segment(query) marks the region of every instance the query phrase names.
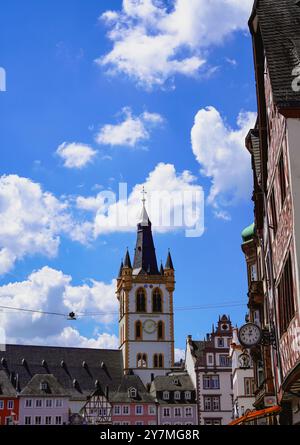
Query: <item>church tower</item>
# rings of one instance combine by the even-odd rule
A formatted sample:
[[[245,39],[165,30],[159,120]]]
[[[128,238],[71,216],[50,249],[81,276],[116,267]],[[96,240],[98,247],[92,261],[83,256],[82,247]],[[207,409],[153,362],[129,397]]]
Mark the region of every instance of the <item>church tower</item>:
[[[119,346],[123,354],[124,372],[132,371],[139,376],[145,384],[151,383],[151,375],[165,375],[174,365],[174,329],[173,296],[175,285],[174,269],[170,251],[168,254],[166,264],[158,269],[156,256],[152,233],[151,222],[148,216],[145,205],[145,199],[143,198],[143,205],[137,228],[137,238],[133,263],[132,265],[128,249],[121,265],[117,281],[117,297],[119,301]]]

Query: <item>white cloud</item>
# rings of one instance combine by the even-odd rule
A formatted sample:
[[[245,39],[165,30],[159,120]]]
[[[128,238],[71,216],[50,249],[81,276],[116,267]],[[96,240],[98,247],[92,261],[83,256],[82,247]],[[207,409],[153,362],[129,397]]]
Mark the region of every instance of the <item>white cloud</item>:
[[[185,350],[177,348],[175,348],[175,362],[180,362],[180,361],[185,359]]]
[[[116,146],[122,146],[135,147],[138,143],[149,139],[150,135],[150,130],[153,125],[157,125],[163,122],[162,116],[156,113],[151,113],[146,111],[139,116],[134,116],[130,108],[128,107],[124,107],[121,113],[123,120],[115,125],[109,124],[104,125],[96,136],[97,143],[105,145]]]
[[[256,114],[251,112],[241,112],[238,117],[237,122],[237,129],[233,129],[225,123],[219,112],[213,107],[207,107],[207,108],[199,110],[195,117],[194,123],[191,133],[192,150],[197,160],[201,166],[201,173],[205,176],[211,178],[212,184],[207,202],[215,206],[216,216],[225,219],[231,218],[226,209],[227,206],[233,205],[245,198],[250,197],[252,183],[250,157],[244,145],[245,138],[249,130],[255,125]]]
[[[206,62],[206,51],[212,45],[221,44],[227,36],[238,30],[245,30],[254,0],[217,0],[213,1],[201,0],[175,0],[171,2],[173,9],[168,8],[169,2],[162,0],[123,0],[122,11],[106,11],[101,17],[110,29],[108,36],[113,44],[113,48],[110,52],[96,60],[98,65],[108,67],[110,73],[124,73],[141,85],[147,88],[151,88],[155,85],[161,86],[176,74],[182,74],[186,76],[195,76]]]
[[[15,311],[7,309],[0,314],[1,325],[4,329],[9,342],[32,344],[45,344],[93,347],[99,345],[115,345],[115,337],[108,334],[98,334],[93,338],[89,339],[80,335],[77,329],[69,327],[69,323],[93,322],[108,324],[115,321],[118,304],[115,295],[115,280],[108,284],[93,280],[88,284],[77,286],[71,285],[72,278],[57,270],[47,267],[43,268],[30,274],[27,279],[21,282],[14,282],[0,287],[0,306],[19,308],[36,311],[53,312],[59,314],[67,314],[72,311],[76,313],[104,314],[92,317],[78,317],[78,322],[68,322],[66,316],[44,315],[37,313]]]
[[[77,197],[77,206],[85,210],[94,211],[93,228],[93,237],[95,238],[106,233],[131,231],[136,229],[136,225],[141,211],[141,191],[143,185],[147,193],[147,208],[154,230],[161,232],[171,231],[191,227],[203,217],[202,205],[203,203],[203,192],[202,187],[196,184],[196,179],[188,170],[178,174],[173,164],[168,164],[160,163],[149,174],[145,181],[141,184],[135,185],[127,199],[121,196],[118,200],[112,192],[100,192],[94,197]]]
[[[59,233],[63,232],[67,232],[71,224],[70,218],[66,211],[66,204],[58,200],[50,193],[44,192],[39,184],[33,182],[29,179],[20,177],[16,175],[0,176],[0,275],[8,272],[14,265],[15,261],[22,259],[27,255],[41,254],[50,257],[56,256],[60,241]]]
[[[97,153],[97,151],[93,149],[88,145],[80,143],[68,143],[64,142],[64,143],[60,145],[56,151],[56,154],[64,161],[63,165],[67,168],[71,168],[80,169],[84,167],[93,161]]]

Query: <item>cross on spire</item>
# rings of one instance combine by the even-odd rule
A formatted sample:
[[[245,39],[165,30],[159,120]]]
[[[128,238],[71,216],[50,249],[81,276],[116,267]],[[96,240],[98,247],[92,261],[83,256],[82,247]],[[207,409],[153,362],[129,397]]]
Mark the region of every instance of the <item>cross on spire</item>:
[[[143,197],[142,196],[142,201],[144,207],[145,205],[146,200],[145,196],[147,193],[145,190],[144,186],[143,185],[142,191],[141,193]]]

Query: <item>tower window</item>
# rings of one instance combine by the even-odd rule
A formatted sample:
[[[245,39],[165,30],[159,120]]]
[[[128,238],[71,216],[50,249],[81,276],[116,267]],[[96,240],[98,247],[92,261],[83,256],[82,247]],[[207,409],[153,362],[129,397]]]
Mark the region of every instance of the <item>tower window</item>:
[[[135,326],[135,339],[137,340],[141,340],[142,338],[142,325],[141,321],[136,321]]]
[[[163,321],[159,321],[157,326],[158,340],[163,340],[165,336],[164,322]]]
[[[147,366],[147,356],[146,354],[138,353],[137,356],[137,367],[140,368],[146,368]]]
[[[156,368],[163,368],[164,366],[164,359],[163,354],[154,354],[153,359],[153,367]]]
[[[152,297],[152,312],[162,312],[162,296],[160,291],[157,287],[156,289],[154,289]]]
[[[138,289],[136,296],[136,312],[146,312],[146,297],[144,289],[140,288],[141,289]]]

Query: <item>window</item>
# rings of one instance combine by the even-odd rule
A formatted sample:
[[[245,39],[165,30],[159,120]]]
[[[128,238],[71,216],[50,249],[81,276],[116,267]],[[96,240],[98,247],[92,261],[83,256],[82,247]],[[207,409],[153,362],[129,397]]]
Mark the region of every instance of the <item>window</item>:
[[[47,399],[46,402],[46,408],[52,408],[52,399]]]
[[[186,400],[190,400],[191,398],[191,391],[185,391],[185,398]]]
[[[45,419],[45,425],[51,425],[52,421],[52,420],[51,416],[46,416]]]
[[[174,410],[174,416],[177,417],[182,417],[182,409],[179,407],[175,407]]]
[[[257,266],[255,262],[254,264],[250,265],[250,279],[253,283],[253,281],[257,281]]]
[[[125,415],[129,415],[129,406],[123,406],[123,414]]]
[[[285,264],[283,272],[278,287],[279,316],[280,332],[281,336],[286,332],[291,321],[294,316],[295,312],[294,298],[293,285],[293,277],[291,256],[290,253]]]
[[[170,417],[170,409],[168,408],[163,408],[163,416],[166,417]]]
[[[145,354],[140,353],[138,354],[137,355],[137,367],[140,368],[146,368],[147,366],[147,355]]]
[[[146,298],[145,291],[143,288],[139,288],[136,295],[136,312],[146,312]]]
[[[164,323],[163,321],[159,321],[157,327],[157,332],[158,340],[163,340],[165,337],[165,332]]]
[[[191,417],[192,415],[192,407],[185,407],[185,417]]]
[[[153,367],[156,368],[163,368],[164,366],[164,358],[163,354],[154,354],[153,359]]]
[[[12,400],[8,400],[7,407],[7,409],[11,410],[14,409],[14,401]]]
[[[209,366],[213,365],[213,354],[207,354],[207,365]]]
[[[203,376],[203,388],[206,389],[218,389],[220,388],[219,379],[219,375],[207,375]]]
[[[48,383],[44,381],[40,383],[40,389],[44,391],[46,391],[48,388]]]
[[[274,237],[276,234],[278,225],[277,220],[276,205],[274,188],[273,187],[270,197],[270,206],[272,222],[272,226],[274,234]]]
[[[35,407],[37,408],[41,408],[42,406],[42,400],[41,399],[37,399],[35,402]]]
[[[141,340],[142,338],[142,325],[141,321],[136,321],[135,324],[135,339],[137,340]]]
[[[136,415],[143,415],[143,406],[141,405],[137,405],[136,408]]]
[[[41,416],[36,416],[35,419],[35,425],[41,425],[42,421],[42,420]]]
[[[175,391],[174,395],[174,399],[176,400],[180,400],[181,399],[181,395],[180,391]]]
[[[254,395],[255,387],[255,382],[254,378],[244,378],[244,392],[245,396],[252,396]]]
[[[144,425],[144,422],[142,421],[137,421],[135,424],[135,425],[140,426]]]
[[[204,420],[204,425],[221,425],[221,420],[219,419],[211,419],[207,418],[205,419]]]
[[[4,401],[2,400],[0,400],[0,410],[3,410],[4,408]]]
[[[279,164],[279,178],[281,197],[281,205],[283,206],[286,196],[286,186],[285,167],[284,163],[283,152],[280,157]]]
[[[32,400],[30,399],[26,399],[25,402],[25,408],[31,408],[32,406]]]
[[[151,405],[148,407],[148,414],[151,415],[155,415],[156,413],[156,411],[155,406]]]
[[[122,422],[122,425],[130,425],[130,422],[126,421]]]
[[[55,424],[57,425],[61,425],[62,423],[62,417],[60,416],[56,416],[55,419]]]
[[[220,411],[220,396],[204,396],[204,410],[207,411]]]
[[[219,356],[219,363],[221,367],[231,367],[231,361],[229,357],[227,355],[223,354]]]
[[[137,389],[133,387],[132,387],[130,388],[129,388],[128,392],[128,396],[131,398],[136,398],[137,396]]]
[[[169,392],[168,391],[164,391],[163,394],[163,400],[169,400]]]
[[[152,297],[152,312],[162,312],[162,298],[160,290],[157,288],[155,289],[154,289]]]
[[[31,417],[29,416],[25,416],[24,421],[25,425],[31,425]]]
[[[63,405],[63,400],[61,399],[57,399],[55,402],[55,406],[58,407],[62,407]]]
[[[223,348],[224,346],[224,339],[222,338],[217,338],[217,345],[219,348]]]
[[[115,406],[114,409],[114,414],[116,415],[120,415],[121,413],[121,407],[119,406]]]

